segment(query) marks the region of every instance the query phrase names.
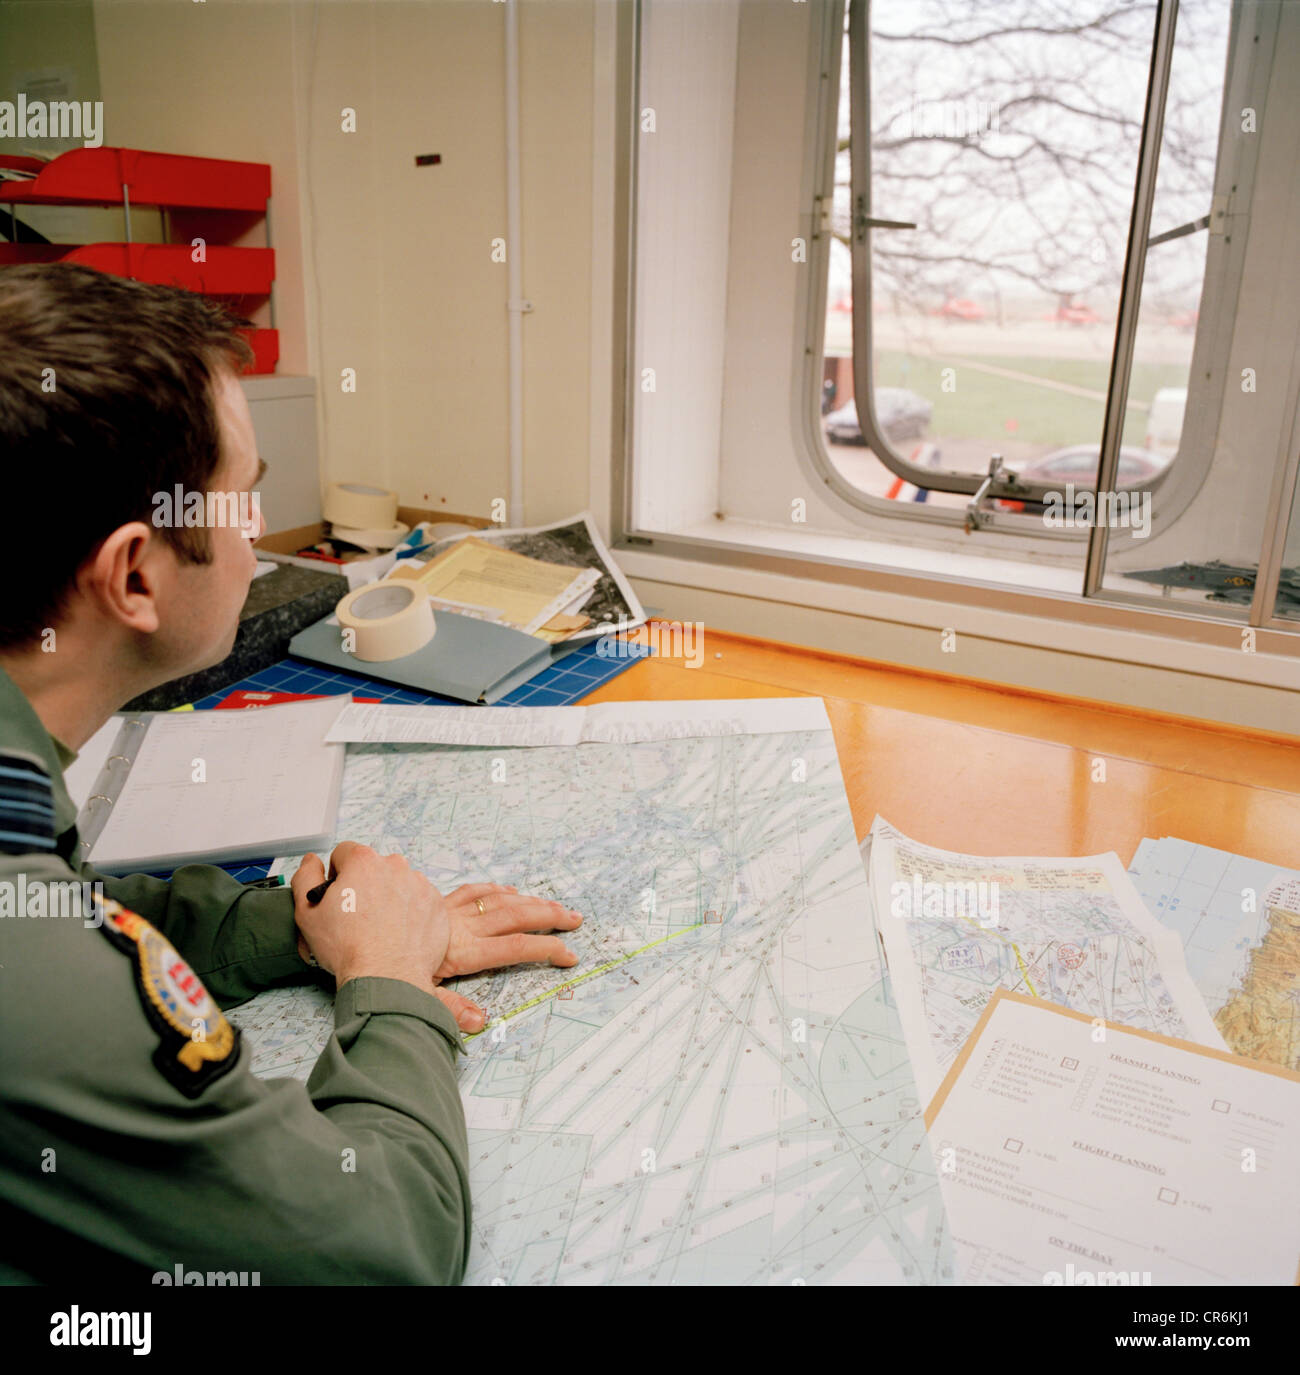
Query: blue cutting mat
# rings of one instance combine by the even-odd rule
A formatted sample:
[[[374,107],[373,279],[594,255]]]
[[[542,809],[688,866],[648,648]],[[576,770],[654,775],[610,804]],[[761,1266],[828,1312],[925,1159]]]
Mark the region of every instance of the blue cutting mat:
[[[340,694],[346,692],[376,697],[387,703],[415,703],[465,706],[464,702],[346,672],[334,670],[290,657],[201,699],[194,704],[197,709],[212,708],[232,692],[238,689],[303,693]],[[565,656],[502,698],[497,706],[556,706],[573,704],[649,653],[648,646],[623,643],[621,647],[630,657],[620,658],[598,656],[596,641]]]
[[[336,694],[348,693],[376,697],[387,703],[466,705],[447,698],[345,672],[332,670],[290,657],[195,702],[196,709],[210,709],[235,690]],[[557,706],[573,704],[651,652],[648,646],[621,642],[620,649],[628,657],[600,656],[595,642],[572,652],[505,696],[496,706]],[[273,855],[261,861],[220,866],[244,883],[265,878]],[[158,876],[170,877],[169,870]]]

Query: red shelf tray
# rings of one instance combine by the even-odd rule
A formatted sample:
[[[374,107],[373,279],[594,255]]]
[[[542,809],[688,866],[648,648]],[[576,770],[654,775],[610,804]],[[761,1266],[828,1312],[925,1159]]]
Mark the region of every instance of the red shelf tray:
[[[204,263],[194,263],[190,245],[170,245],[98,243],[87,245],[44,244],[0,244],[0,266],[17,263],[62,261],[82,264],[104,272],[144,282],[178,286],[206,295],[233,296],[269,296],[274,278],[274,249],[208,246]]]
[[[273,373],[278,362],[279,354],[279,340],[278,329],[252,329],[240,331],[253,349],[255,362],[245,370],[250,375],[261,375]]]
[[[157,153],[123,148],[104,147],[71,149],[44,165],[33,181],[0,181],[0,202],[22,204],[122,205],[125,184],[133,206],[176,207],[264,212],[270,193],[270,166],[265,164]]]
[[[0,181],[0,205],[54,205],[121,206],[129,196],[130,204],[185,212],[241,212],[237,216],[211,221],[193,213],[175,215],[181,242],[172,244],[94,243],[89,245],[0,243],[0,266],[22,263],[68,261],[134,280],[181,287],[211,298],[231,300],[246,314],[245,299],[271,296],[276,262],[272,248],[235,247],[219,242],[246,232],[239,220],[266,216],[270,189],[270,166],[263,164],[107,147],[71,149],[48,162],[21,156],[0,155],[0,168],[37,173],[30,181]],[[249,374],[272,374],[279,359],[279,333],[273,329],[252,328],[243,331],[255,355]],[[190,245],[193,228],[208,242],[204,262],[193,262]]]
[[[0,154],[0,168],[38,173],[49,163],[46,159],[20,155]]]

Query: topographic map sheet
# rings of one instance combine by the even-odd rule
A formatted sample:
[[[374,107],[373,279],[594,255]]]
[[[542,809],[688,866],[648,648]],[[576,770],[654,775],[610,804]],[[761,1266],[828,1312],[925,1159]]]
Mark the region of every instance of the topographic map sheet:
[[[699,737],[626,703],[627,730],[605,721],[610,740],[516,749],[377,743],[348,746],[337,835],[403,854],[443,890],[486,879],[561,900],[587,918],[566,940],[581,958],[572,970],[526,967],[459,981],[458,987],[490,1012],[488,1029],[467,1041],[459,1072],[470,1137],[474,1233],[466,1283],[702,1284],[952,1283],[951,1249],[917,1095],[872,929],[866,877],[824,708],[807,702],[736,702],[725,734],[715,708]],[[269,991],[232,1013],[253,1046],[255,1073],[306,1078],[331,1033],[331,999],[316,989]],[[800,729],[774,729],[774,708]]]
[[[1203,996],[1218,1028],[1235,1054],[1300,1069],[1300,873],[1170,836],[1159,840],[1143,839],[1128,871],[1147,906],[1183,940],[1189,972]]]
[[[941,850],[912,841],[878,817],[872,831],[870,874],[876,916],[922,1102],[928,1104],[997,987],[1042,998],[1104,1021],[1152,1031],[1220,1049],[1226,1046],[1185,967],[1181,939],[1150,915],[1115,854],[1076,858],[978,857]]]

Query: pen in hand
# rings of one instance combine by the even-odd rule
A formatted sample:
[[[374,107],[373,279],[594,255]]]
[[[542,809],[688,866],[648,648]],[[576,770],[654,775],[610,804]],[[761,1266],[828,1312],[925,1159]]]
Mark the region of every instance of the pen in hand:
[[[321,883],[307,891],[306,900],[309,905],[318,905],[331,885],[335,880],[338,874],[333,874]]]
[[[308,904],[313,906],[318,905],[338,874],[332,874],[325,880],[308,891],[306,895],[306,900]],[[319,963],[310,948],[306,947],[308,951],[306,961],[312,968],[320,968]]]

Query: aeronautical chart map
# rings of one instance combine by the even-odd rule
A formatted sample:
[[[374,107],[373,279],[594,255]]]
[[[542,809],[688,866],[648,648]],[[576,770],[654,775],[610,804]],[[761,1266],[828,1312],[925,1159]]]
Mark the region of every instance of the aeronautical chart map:
[[[979,857],[940,850],[911,840],[878,817],[871,834],[870,873],[876,914],[918,1087],[927,1105],[998,987],[1054,1002],[1107,1023],[1140,1028],[1222,1049],[1226,1047],[1186,969],[1180,935],[1162,926],[1147,910],[1114,854],[1076,858]]]
[[[474,1234],[466,1283],[700,1284],[952,1283],[951,1249],[912,1074],[872,926],[868,890],[830,729],[820,699],[715,704],[705,735],[638,721],[633,703],[620,742],[515,748],[377,743],[349,746],[336,836],[403,853],[442,890],[485,879],[560,900],[586,917],[565,939],[581,958],[573,969],[527,967],[459,981],[457,987],[489,1011],[487,1030],[467,1040],[459,1074],[470,1136]],[[254,1073],[305,1078],[331,1033],[331,998],[316,989],[267,992],[232,1014],[254,1049]]]
[[[1147,906],[1183,939],[1190,974],[1203,995],[1216,1024],[1234,1053],[1300,1070],[1300,1000],[1297,996],[1297,973],[1300,969],[1300,873],[1173,837],[1142,840],[1128,871]]]

